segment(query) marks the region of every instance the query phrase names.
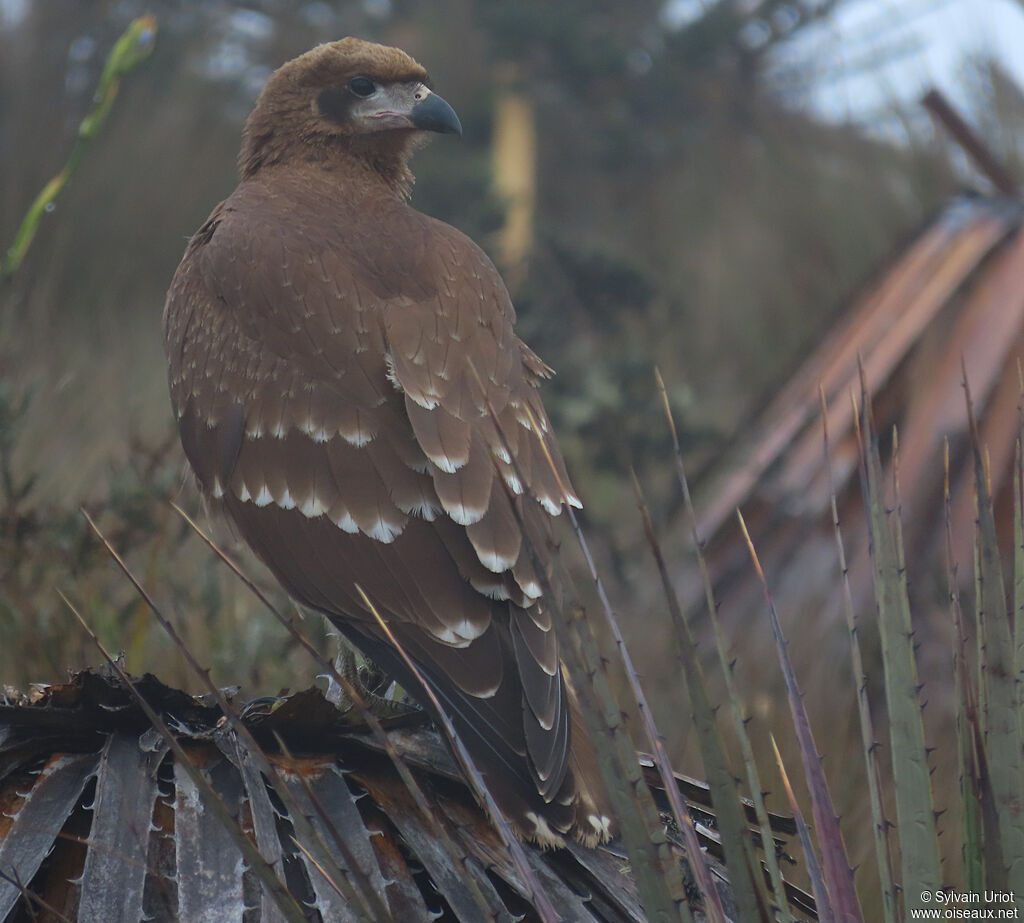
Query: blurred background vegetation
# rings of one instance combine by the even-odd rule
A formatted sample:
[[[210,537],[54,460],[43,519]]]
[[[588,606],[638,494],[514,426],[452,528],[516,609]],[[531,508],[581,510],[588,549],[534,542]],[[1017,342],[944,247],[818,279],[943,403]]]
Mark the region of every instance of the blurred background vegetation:
[[[819,83],[837,75],[805,39],[854,5],[878,8],[875,29],[898,25],[872,0],[508,1],[496,0],[199,3],[188,0],[5,0],[0,8],[0,242],[11,240],[27,207],[66,157],[111,45],[133,17],[152,12],[160,29],[152,58],[124,84],[107,125],[41,231],[22,269],[0,292],[0,684],[52,681],[97,659],[56,595],[66,591],[132,672],[155,671],[169,684],[197,685],[85,526],[78,507],[86,506],[221,684],[241,684],[249,695],[307,685],[316,668],[197,541],[166,501],[200,508],[171,421],[160,336],[162,298],[188,237],[235,182],[234,160],[244,119],[270,70],[317,43],[350,34],[401,46],[423,62],[466,128],[461,142],[441,138],[418,156],[414,205],[465,230],[496,258],[512,288],[522,337],[558,372],[545,397],[585,506],[585,525],[681,767],[688,770],[675,667],[664,662],[664,618],[651,608],[653,574],[646,562],[628,471],[636,468],[660,530],[682,529],[668,436],[652,377],[657,364],[667,382],[691,473],[707,473],[858,290],[957,191],[988,188],[919,111],[894,99],[857,123],[827,119],[808,103]],[[813,610],[784,613],[828,761],[839,767],[858,749],[852,679],[835,703],[836,666],[818,644],[823,632],[844,633]],[[973,124],[1019,176],[1024,103],[1013,82],[994,61],[965,60],[959,82]],[[753,709],[770,724],[775,667],[755,653],[769,635],[754,611],[725,615],[753,657],[740,665],[746,685],[770,697]],[[320,618],[305,619],[309,635],[328,646]],[[251,559],[246,566],[271,593],[270,581]],[[217,533],[239,559],[245,554],[223,530]]]

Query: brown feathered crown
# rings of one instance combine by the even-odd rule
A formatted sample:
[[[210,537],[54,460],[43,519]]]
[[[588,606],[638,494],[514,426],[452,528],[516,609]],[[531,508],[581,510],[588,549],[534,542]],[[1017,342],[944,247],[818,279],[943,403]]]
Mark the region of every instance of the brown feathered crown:
[[[349,118],[352,105],[360,99],[351,92],[352,80],[367,80],[378,86],[430,87],[428,72],[403,50],[348,37],[338,41],[322,44],[280,67],[269,79],[246,123],[238,162],[242,177],[254,174],[261,167],[288,159],[325,160],[347,147],[352,149],[361,133],[360,126]],[[374,139],[375,148],[385,147],[396,162],[405,160],[411,152],[417,132],[410,126],[407,130]],[[371,149],[365,145],[358,145],[359,152],[366,154]],[[411,183],[411,174],[401,177]]]

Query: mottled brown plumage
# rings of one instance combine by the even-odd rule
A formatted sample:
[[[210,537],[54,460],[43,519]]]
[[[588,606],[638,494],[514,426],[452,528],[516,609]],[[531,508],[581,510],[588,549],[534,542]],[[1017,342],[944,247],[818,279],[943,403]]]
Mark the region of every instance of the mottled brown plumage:
[[[594,760],[585,758],[561,671],[555,632],[515,514],[547,568],[551,548],[551,521],[567,502],[558,483],[569,484],[537,388],[550,371],[513,333],[514,311],[498,272],[479,248],[457,230],[417,212],[406,201],[412,180],[407,159],[426,132],[461,131],[452,108],[429,90],[426,71],[403,52],[353,39],[322,45],[285,65],[271,77],[247,123],[239,162],[242,181],[191,240],[170,288],[164,318],[172,400],[186,453],[203,489],[297,600],[326,614],[351,640],[416,694],[417,686],[370,616],[354,587],[359,582],[446,707],[497,798],[524,835],[550,841],[569,831],[583,840],[607,836],[610,822],[595,800]],[[542,429],[559,475],[555,475],[530,424],[531,415]],[[509,454],[488,409],[496,414]]]

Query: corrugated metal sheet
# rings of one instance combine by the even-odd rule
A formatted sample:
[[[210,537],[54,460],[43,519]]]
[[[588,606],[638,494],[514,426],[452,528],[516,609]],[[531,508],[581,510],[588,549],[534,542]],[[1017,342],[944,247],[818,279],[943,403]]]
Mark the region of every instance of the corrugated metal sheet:
[[[735,522],[735,509],[742,508],[768,572],[781,582],[789,562],[813,560],[810,546],[832,541],[829,510],[830,488],[824,454],[821,394],[826,398],[835,488],[854,566],[867,555],[858,479],[853,397],[861,394],[860,365],[874,408],[878,431],[887,442],[894,427],[898,429],[900,482],[909,561],[933,560],[944,535],[942,445],[949,440],[955,553],[967,578],[973,538],[973,492],[967,442],[968,421],[963,383],[966,372],[983,442],[988,447],[996,506],[1009,510],[1014,444],[1018,434],[1021,393],[1019,367],[1024,355],[1024,209],[1018,199],[968,199],[955,201],[902,252],[880,276],[855,299],[816,348],[719,462],[697,491],[699,525],[723,602],[735,588],[729,581],[746,552]],[[870,568],[850,567],[858,598],[870,598]],[[701,590],[687,577],[688,597],[693,600]]]

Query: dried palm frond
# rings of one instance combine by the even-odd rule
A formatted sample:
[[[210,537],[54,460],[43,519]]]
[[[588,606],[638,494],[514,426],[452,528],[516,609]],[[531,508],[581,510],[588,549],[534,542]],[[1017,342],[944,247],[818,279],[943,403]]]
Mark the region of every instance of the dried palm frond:
[[[280,906],[266,890],[162,735],[151,726],[131,691],[118,679],[85,670],[63,684],[36,688],[29,696],[9,692],[0,706],[0,920],[285,920],[290,918],[332,920],[425,920],[537,919],[528,891],[485,813],[477,807],[439,734],[418,714],[392,719],[388,737],[417,778],[449,840],[440,843],[389,759],[358,718],[336,709],[317,688],[240,705],[240,715],[285,786],[282,792],[256,768],[257,760],[214,702],[166,686],[149,674],[135,681],[136,689],[170,729],[190,760],[284,886],[295,907]],[[527,846],[528,861],[554,907],[567,920],[640,921],[645,919],[626,865],[613,848],[571,848],[549,851]],[[681,790],[691,803],[712,862],[718,850],[706,786],[681,777]],[[787,818],[774,818],[780,836],[793,831]],[[299,829],[313,830],[317,843],[306,842]],[[714,862],[716,878],[725,883],[724,868]],[[334,868],[317,859],[325,850]]]

